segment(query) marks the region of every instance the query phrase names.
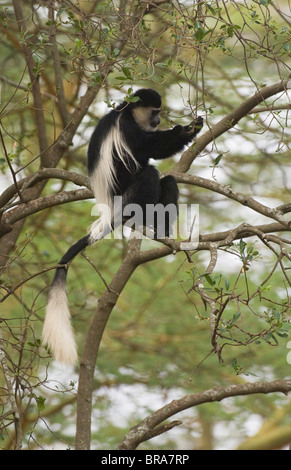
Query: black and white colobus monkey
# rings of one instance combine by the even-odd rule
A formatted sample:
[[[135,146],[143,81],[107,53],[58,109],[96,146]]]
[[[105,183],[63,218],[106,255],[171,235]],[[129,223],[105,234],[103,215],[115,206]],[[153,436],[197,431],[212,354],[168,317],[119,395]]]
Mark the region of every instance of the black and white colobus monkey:
[[[161,106],[161,97],[157,92],[151,89],[140,89],[133,96],[139,100],[128,103],[124,102],[111,111],[100,120],[92,135],[88,149],[88,171],[92,190],[95,196],[97,204],[109,209],[102,211],[100,218],[93,223],[88,234],[72,246],[63,257],[59,263],[62,267],[57,268],[55,276],[50,289],[43,331],[43,343],[48,345],[52,351],[56,360],[65,363],[76,363],[77,355],[74,334],[71,324],[66,293],[66,280],[68,265],[76,255],[88,246],[101,239],[112,231],[112,213],[114,196],[122,196],[122,208],[129,204],[138,204],[144,212],[147,205],[160,203],[164,205],[173,204],[178,205],[178,189],[174,176],[167,176],[161,179],[157,170],[154,166],[149,165],[149,158],[158,160],[167,158],[182,150],[186,144],[190,143],[203,126],[203,120],[200,116],[188,126],[177,125],[173,129],[162,131],[156,129],[160,122],[159,114]],[[165,235],[169,235],[171,227],[166,222]]]

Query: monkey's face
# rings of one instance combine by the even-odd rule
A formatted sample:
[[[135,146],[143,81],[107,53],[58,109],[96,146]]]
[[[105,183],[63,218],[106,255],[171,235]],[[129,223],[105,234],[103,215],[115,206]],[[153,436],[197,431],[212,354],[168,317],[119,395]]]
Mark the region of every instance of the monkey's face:
[[[160,111],[160,108],[144,107],[138,107],[133,110],[133,116],[136,122],[142,130],[146,131],[147,132],[151,132],[155,131],[157,127],[160,123],[160,119],[159,115]]]

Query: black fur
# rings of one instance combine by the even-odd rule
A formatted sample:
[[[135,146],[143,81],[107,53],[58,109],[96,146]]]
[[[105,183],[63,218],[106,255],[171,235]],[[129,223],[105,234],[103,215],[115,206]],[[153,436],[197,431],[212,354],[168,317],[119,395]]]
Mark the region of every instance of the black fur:
[[[187,126],[178,125],[169,130],[161,130],[145,131],[137,124],[132,112],[137,108],[154,108],[155,117],[161,106],[161,96],[153,89],[140,89],[133,95],[140,100],[129,103],[123,102],[111,111],[100,120],[93,133],[88,146],[87,165],[89,177],[91,176],[98,164],[100,157],[100,151],[102,144],[112,127],[116,125],[117,119],[120,118],[120,130],[135,159],[139,165],[138,170],[132,158],[126,158],[126,167],[119,157],[115,149],[113,149],[113,159],[116,177],[116,183],[112,195],[122,195],[127,204],[133,203],[139,204],[144,212],[147,204],[156,204],[160,203],[164,205],[171,204],[178,206],[178,188],[174,177],[170,176],[161,179],[155,167],[149,165],[150,158],[157,160],[169,158],[184,148],[186,144],[190,143],[203,126],[203,120],[200,116],[191,124]],[[61,260],[61,264],[69,263],[80,251],[93,242],[88,235],[71,247]],[[165,220],[165,235],[169,236],[171,227],[169,221]]]
[[[149,163],[150,157],[157,160],[168,158],[184,148],[202,128],[203,119],[199,118],[188,126],[175,126],[172,130],[160,131],[155,128],[160,123],[159,112],[161,104],[161,97],[156,91],[143,89],[136,92],[135,97],[140,99],[130,103],[124,102],[101,119],[94,131],[88,147],[88,171],[93,191],[99,204],[107,204],[111,209],[114,196],[121,196],[122,205],[118,210],[118,223],[124,222],[120,215],[121,211],[128,210],[127,217],[128,225],[132,216],[130,212],[132,207],[141,209],[141,219],[137,223],[153,228],[157,238],[162,238],[159,234],[169,236],[174,219],[177,215],[178,201],[178,188],[174,176],[167,176],[161,179],[157,169]],[[66,291],[66,277],[69,264],[81,250],[110,233],[113,225],[111,210],[107,214],[103,206],[103,215],[91,226],[90,233],[73,245],[59,261],[62,266],[57,269],[49,294],[43,331],[43,343],[52,349],[56,359],[69,364],[77,361],[77,352],[74,334],[71,326]],[[153,216],[148,220],[146,208],[154,206]],[[163,217],[157,216],[158,206],[162,208]],[[163,209],[171,205],[175,210],[170,212]]]
[[[64,280],[66,279],[67,271],[69,266],[68,265],[75,257],[76,255],[86,248],[89,244],[90,237],[91,236],[87,235],[86,236],[82,238],[77,242],[69,248],[69,249],[59,262],[60,265],[65,265],[61,268],[58,268],[55,275],[55,280],[56,278],[58,279],[62,278]]]
[[[90,177],[100,158],[100,148],[103,141],[112,126],[115,125],[117,119],[120,115],[120,128],[123,135],[134,156],[141,168],[141,170],[147,166],[150,158],[160,160],[171,157],[184,148],[186,144],[190,143],[202,127],[203,120],[199,122],[199,126],[193,127],[191,131],[189,126],[176,125],[173,129],[164,131],[157,130],[152,132],[145,131],[138,126],[132,114],[132,110],[138,106],[160,108],[161,104],[161,100],[160,96],[156,91],[149,89],[143,89],[137,91],[134,96],[140,97],[141,101],[129,104],[125,102],[121,104],[102,118],[96,127],[91,138],[88,149],[88,172]],[[115,194],[122,194],[135,179],[137,175],[135,171],[135,164],[129,160],[130,172],[124,165],[115,153],[114,163],[117,177],[117,185]]]

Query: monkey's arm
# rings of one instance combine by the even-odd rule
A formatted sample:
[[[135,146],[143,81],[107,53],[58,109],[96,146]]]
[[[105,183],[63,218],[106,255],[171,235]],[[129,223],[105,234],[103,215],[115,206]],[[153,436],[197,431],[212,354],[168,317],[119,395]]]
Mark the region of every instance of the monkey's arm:
[[[203,126],[203,118],[200,116],[198,116],[195,120],[191,122],[188,126],[184,127],[184,129],[188,129],[188,133],[189,131],[192,135],[192,138],[194,138],[201,130]]]
[[[180,125],[175,126],[173,129],[164,131],[146,132],[138,142],[137,140],[134,150],[135,157],[139,161],[151,158],[158,160],[168,158],[174,155],[183,149],[186,145],[192,141],[195,136],[199,133],[203,126],[203,117],[199,117],[189,125],[184,127]]]

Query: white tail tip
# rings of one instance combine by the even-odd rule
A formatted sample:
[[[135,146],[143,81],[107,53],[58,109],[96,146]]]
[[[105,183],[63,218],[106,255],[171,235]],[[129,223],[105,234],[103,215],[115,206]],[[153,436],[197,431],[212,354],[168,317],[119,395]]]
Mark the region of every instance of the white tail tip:
[[[43,344],[48,346],[51,350],[56,361],[69,365],[72,365],[76,363],[78,358],[74,334],[70,319],[70,315],[65,288],[65,284],[62,282],[56,282],[52,287],[50,291],[46,311],[46,315],[43,328],[43,335],[42,333]]]

